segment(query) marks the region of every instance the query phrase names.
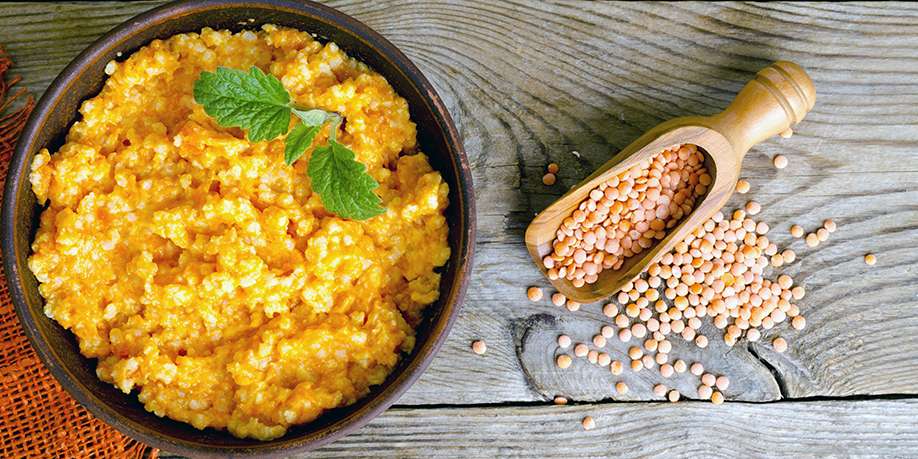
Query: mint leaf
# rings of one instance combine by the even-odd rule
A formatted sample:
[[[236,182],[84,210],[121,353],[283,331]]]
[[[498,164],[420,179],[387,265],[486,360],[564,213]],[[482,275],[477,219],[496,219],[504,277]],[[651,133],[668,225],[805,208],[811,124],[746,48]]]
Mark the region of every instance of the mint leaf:
[[[312,143],[315,137],[322,128],[322,124],[314,125],[307,125],[304,123],[297,123],[287,137],[285,141],[285,164],[291,165],[302,156]]]
[[[330,113],[320,109],[312,109],[304,111],[294,108],[293,112],[302,122],[304,124],[308,126],[320,126],[326,122],[330,117]]]
[[[253,66],[248,73],[241,70],[219,67],[213,72],[202,72],[194,87],[194,100],[203,106],[206,113],[215,118],[221,126],[242,128],[247,130],[249,140],[253,142],[273,139],[287,132],[291,115],[290,97],[279,80],[272,75],[265,74],[258,68]]]
[[[325,208],[341,217],[357,220],[364,220],[382,214],[385,210],[381,205],[382,201],[373,191],[379,185],[366,171],[366,166],[356,161],[354,152],[331,138],[328,145],[318,147],[313,151],[308,167],[308,174],[311,180],[313,190],[319,194]]]

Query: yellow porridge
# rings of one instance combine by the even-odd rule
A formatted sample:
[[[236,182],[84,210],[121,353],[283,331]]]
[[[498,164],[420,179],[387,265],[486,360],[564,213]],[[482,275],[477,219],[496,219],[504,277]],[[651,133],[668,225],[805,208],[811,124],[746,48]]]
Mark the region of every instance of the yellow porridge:
[[[46,301],[45,313],[77,336],[82,354],[98,359],[97,375],[127,393],[135,390],[148,411],[201,427],[226,428],[235,436],[269,439],[283,435],[289,426],[312,421],[325,410],[354,403],[389,374],[402,353],[412,350],[415,330],[425,306],[437,300],[440,279],[435,270],[449,259],[446,218],[448,186],[417,149],[416,134],[406,103],[380,75],[345,54],[334,43],[322,44],[303,31],[265,25],[260,31],[230,32],[207,29],[152,42],[122,62],[107,65],[109,78],[100,94],[81,105],[82,118],[70,129],[64,145],[53,155],[43,149],[32,162],[31,185],[40,202],[46,203],[29,263]],[[239,128],[221,128],[193,99],[192,88],[200,73],[219,66],[242,69],[255,66],[279,78],[295,103],[339,113],[346,119],[336,137],[353,150],[376,182],[386,213],[363,221],[344,220],[327,211],[311,188],[305,160],[286,166],[283,139],[251,143]]]

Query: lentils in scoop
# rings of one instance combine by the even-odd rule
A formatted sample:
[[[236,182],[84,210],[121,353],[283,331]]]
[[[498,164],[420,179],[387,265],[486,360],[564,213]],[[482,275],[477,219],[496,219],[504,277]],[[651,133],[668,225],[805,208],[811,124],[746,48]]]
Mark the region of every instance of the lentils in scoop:
[[[570,216],[564,219],[552,244],[553,252],[542,259],[550,279],[567,278],[576,288],[597,281],[600,273],[607,269],[619,269],[627,259],[651,247],[693,209],[697,200],[706,193],[712,179],[705,168],[703,154],[695,145],[682,145],[662,151],[625,172],[607,180],[591,191]]]

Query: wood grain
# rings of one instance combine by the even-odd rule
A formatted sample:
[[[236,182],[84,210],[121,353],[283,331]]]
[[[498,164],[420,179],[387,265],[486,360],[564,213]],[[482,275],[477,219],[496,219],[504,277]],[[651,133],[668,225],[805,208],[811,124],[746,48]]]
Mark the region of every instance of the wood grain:
[[[787,336],[792,348],[780,355],[759,344],[709,355],[711,368],[732,369],[735,382],[743,378],[743,398],[765,400],[786,397],[912,394],[918,392],[918,134],[918,7],[908,4],[685,4],[513,1],[352,1],[329,3],[369,24],[404,50],[436,85],[460,127],[473,167],[478,204],[479,244],[477,264],[464,308],[449,341],[424,376],[401,400],[406,405],[526,402],[545,400],[554,391],[570,391],[584,400],[607,400],[611,379],[586,376],[578,371],[558,376],[549,365],[554,349],[544,337],[556,332],[582,333],[584,325],[603,321],[596,305],[587,305],[579,313],[563,313],[548,303],[532,304],[525,299],[526,285],[547,285],[525,251],[522,235],[532,216],[646,130],[671,117],[719,112],[758,69],[779,58],[798,62],[813,76],[817,90],[816,106],[790,139],[772,139],[753,149],[744,160],[744,175],[754,186],[750,194],[730,200],[731,208],[753,198],[763,204],[762,218],[774,228],[771,238],[798,251],[801,260],[784,269],[809,291],[800,304],[809,324],[800,334],[779,326],[764,337]],[[13,55],[26,86],[39,94],[67,62],[95,38],[118,23],[158,2],[121,4],[0,4],[0,40]],[[839,231],[817,249],[808,249],[786,233],[793,222],[812,230],[829,216],[839,222]],[[545,187],[540,180],[548,161],[561,164],[558,186]],[[472,339],[486,339],[490,352],[480,357],[467,350]],[[791,166],[775,171],[769,159],[776,153],[788,155]],[[879,264],[869,269],[860,258],[867,252],[877,253]],[[505,444],[524,445],[532,437],[507,435]],[[421,438],[444,438],[444,432],[419,432]],[[430,427],[435,418],[403,422]],[[650,397],[636,388],[632,398]],[[749,426],[736,420],[737,433]],[[582,454],[603,454],[582,448]]]
[[[815,402],[751,404],[729,403],[719,406],[699,402],[661,403],[623,403],[594,406],[544,406],[501,408],[411,409],[391,409],[357,433],[316,451],[307,457],[388,457],[396,453],[401,457],[771,457],[869,457],[912,456],[918,449],[918,404],[914,401]],[[595,418],[595,430],[583,431],[580,422],[587,415]],[[537,451],[533,445],[552,445],[550,450]]]

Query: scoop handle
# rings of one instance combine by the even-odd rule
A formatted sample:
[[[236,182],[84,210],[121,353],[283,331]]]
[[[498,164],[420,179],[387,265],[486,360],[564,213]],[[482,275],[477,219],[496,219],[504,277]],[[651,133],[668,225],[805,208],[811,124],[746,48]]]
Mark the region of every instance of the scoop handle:
[[[815,88],[812,80],[803,68],[794,63],[786,61],[777,61],[758,72],[753,80],[746,84],[727,108],[722,112],[710,118],[711,126],[727,138],[740,158],[754,145],[775,135],[790,136],[792,127],[802,120],[815,104]]]

